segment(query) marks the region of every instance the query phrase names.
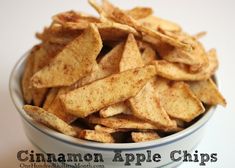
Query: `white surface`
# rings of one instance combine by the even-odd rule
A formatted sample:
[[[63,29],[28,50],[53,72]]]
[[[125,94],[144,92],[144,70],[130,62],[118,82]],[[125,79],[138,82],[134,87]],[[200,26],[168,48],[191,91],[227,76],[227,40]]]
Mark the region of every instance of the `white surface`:
[[[235,71],[234,66],[235,58],[234,54],[235,44],[235,13],[234,9],[235,5],[235,1],[231,0],[225,0],[221,1],[217,0],[196,0],[198,1],[180,0],[175,1],[169,0],[156,0],[136,1],[121,0],[112,2],[122,7],[129,8],[134,6],[150,6],[154,8],[155,14],[165,18],[173,20],[181,24],[184,29],[190,33],[194,33],[205,30],[209,33],[203,40],[204,44],[208,49],[213,47],[217,48],[220,61],[220,68],[217,73],[221,91],[226,98],[228,103],[227,108],[218,107],[216,112],[208,124],[206,134],[201,142],[196,149],[200,152],[205,153],[218,153],[218,161],[215,163],[208,163],[206,167],[234,167],[235,136],[234,137],[235,123],[234,121],[235,117],[235,102],[234,104],[235,97],[234,90],[235,82],[234,75]],[[13,106],[8,93],[8,81],[10,72],[13,66],[20,56],[33,45],[38,42],[34,37],[35,31],[41,31],[44,25],[50,24],[50,16],[58,12],[72,9],[84,11],[90,13],[95,13],[93,9],[89,7],[86,1],[80,0],[62,0],[58,1],[54,0],[23,0],[19,1],[11,0],[0,0],[0,59],[0,106],[1,110],[0,133],[0,159],[1,167],[6,167],[11,168],[18,167],[18,163],[16,157],[17,151],[24,149],[34,149],[24,135],[24,134],[19,116]],[[189,167],[193,168],[199,167],[197,163],[186,163],[179,167],[184,168]]]

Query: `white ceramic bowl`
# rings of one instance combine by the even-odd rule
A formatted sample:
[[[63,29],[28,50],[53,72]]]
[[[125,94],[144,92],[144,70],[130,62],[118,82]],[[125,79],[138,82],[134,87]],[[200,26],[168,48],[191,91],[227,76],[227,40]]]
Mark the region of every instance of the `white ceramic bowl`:
[[[122,151],[122,156],[125,161],[125,154],[130,154],[129,157],[133,154],[135,156],[135,160],[127,167],[136,167],[135,163],[137,158],[136,154],[144,153],[147,160],[147,151],[150,150],[152,155],[156,153],[161,154],[161,161],[157,162],[151,161],[147,162],[146,160],[142,162],[140,167],[146,167],[150,168],[155,167],[175,167],[183,162],[181,160],[177,162],[172,161],[170,157],[170,153],[175,150],[183,150],[192,151],[196,146],[202,138],[205,126],[207,122],[212,115],[215,108],[211,108],[195,123],[182,131],[166,137],[160,139],[147,142],[135,143],[129,143],[107,144],[99,143],[83,140],[78,139],[64,135],[49,128],[41,124],[36,122],[29,117],[22,109],[22,107],[24,104],[20,85],[20,81],[25,63],[27,52],[16,64],[11,74],[10,78],[9,87],[12,100],[21,117],[25,133],[28,138],[33,145],[45,153],[65,153],[63,154],[72,153],[76,154],[79,153],[83,156],[88,153],[92,154],[97,153],[101,153],[103,157],[104,162],[85,162],[87,161],[80,162],[80,164],[103,165],[106,167],[124,167],[125,162],[113,162],[112,160],[114,156],[114,151]],[[66,163],[69,164],[75,164],[73,163]]]

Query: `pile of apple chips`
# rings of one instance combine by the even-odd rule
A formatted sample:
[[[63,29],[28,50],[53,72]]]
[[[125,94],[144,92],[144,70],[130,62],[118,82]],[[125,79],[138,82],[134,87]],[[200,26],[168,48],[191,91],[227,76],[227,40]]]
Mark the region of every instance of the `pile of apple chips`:
[[[143,7],[136,7],[130,10],[122,10],[105,0],[100,4],[90,0],[91,6],[99,13],[99,17],[92,16],[85,13],[70,11],[53,16],[51,25],[45,28],[43,32],[35,34],[41,42],[32,48],[28,56],[22,80],[22,89],[26,105],[23,108],[32,118],[66,135],[88,140],[106,143],[140,142],[152,140],[167,136],[180,131],[191,125],[199,119],[208,107],[219,104],[225,106],[226,102],[218,90],[212,78],[218,66],[218,62],[215,48],[207,51],[197,39],[203,36],[203,32],[193,36],[185,33],[179,25],[170,21],[154,16],[151,8]]]

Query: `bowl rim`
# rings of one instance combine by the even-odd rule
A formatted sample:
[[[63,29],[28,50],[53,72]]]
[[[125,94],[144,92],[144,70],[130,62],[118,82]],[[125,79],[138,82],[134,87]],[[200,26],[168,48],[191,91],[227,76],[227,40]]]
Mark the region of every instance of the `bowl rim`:
[[[18,74],[19,69],[24,65],[28,54],[31,51],[27,51],[23,56],[21,56],[14,66],[12,71],[11,72],[9,80],[9,90],[11,99],[16,109],[19,113],[22,119],[32,126],[33,127],[42,133],[54,139],[65,143],[73,146],[86,148],[98,150],[137,150],[156,147],[159,147],[170,144],[185,138],[197,131],[205,125],[214,113],[215,110],[217,106],[210,107],[203,115],[200,119],[193,124],[187,128],[183,130],[168,136],[156,140],[146,141],[148,142],[128,143],[103,143],[84,140],[73,137],[68,136],[47,127],[35,121],[30,117],[24,111],[19,105],[19,103],[17,103],[17,94],[15,90],[13,88],[15,76],[16,77],[23,74]]]

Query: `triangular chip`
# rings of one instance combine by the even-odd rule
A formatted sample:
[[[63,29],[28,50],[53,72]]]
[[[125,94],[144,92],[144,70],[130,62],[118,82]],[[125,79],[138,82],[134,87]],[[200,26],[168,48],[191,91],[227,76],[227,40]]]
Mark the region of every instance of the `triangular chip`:
[[[171,117],[183,120],[184,121],[189,122],[204,112],[205,110],[202,104],[199,99],[195,96],[186,83],[182,82],[175,82],[171,83],[170,81],[164,79],[158,78],[156,82],[155,89],[156,93],[158,96],[161,102],[161,104],[166,111]]]
[[[135,97],[131,98],[128,100],[130,104],[130,105],[133,115],[139,118],[153,122],[153,123],[162,127],[172,127],[174,124],[170,119],[164,108],[161,105],[159,99],[154,92],[155,92],[154,89],[150,83],[147,83],[142,89]]]
[[[53,114],[48,112],[41,108],[36,106],[26,105],[24,105],[23,108],[27,114],[33,118],[35,120],[44,124],[57,130],[66,135],[72,136],[76,136],[77,133],[76,132],[73,128],[73,127],[69,125],[62,120],[58,118],[58,117]]]
[[[145,65],[146,65],[157,59],[157,56],[155,50],[151,47],[147,45],[146,44],[146,48],[145,46],[143,53],[142,54],[142,59]]]
[[[79,117],[84,117],[107,106],[123,101],[133,96],[135,96],[148,80],[156,74],[154,66],[150,65],[142,68],[138,68],[131,70],[125,71],[119,74],[115,74],[89,84],[74,90],[66,94],[61,96],[61,99],[65,107],[68,112]]]
[[[111,73],[115,73],[119,72],[119,64],[122,57],[124,45],[124,43],[120,43],[118,44],[100,60],[99,65],[103,70],[113,72]]]
[[[189,82],[189,85],[194,94],[204,103],[210,105],[215,105],[220,104],[224,106],[226,106],[226,101],[223,97],[221,93],[220,93],[212,79],[208,79],[208,80],[197,81],[193,82]]]
[[[49,65],[45,67],[34,75],[32,78],[32,82],[34,87],[40,88],[60,86],[67,86],[72,84],[89,73],[92,69],[93,66],[96,62],[96,58],[100,51],[102,47],[102,42],[99,33],[97,29],[94,25],[92,25],[86,29],[84,33],[78,37],[66,46]]]
[[[143,66],[144,64],[142,59],[141,54],[138,47],[135,39],[133,35],[131,34],[129,34],[125,44],[124,49],[121,60],[119,65],[120,71],[120,72],[131,69]]]
[[[101,79],[115,73],[118,73],[119,71],[119,64],[123,50],[123,43],[121,43],[115,46],[115,47],[104,56],[101,59],[99,63],[100,64],[95,64],[92,69],[91,73],[77,81],[72,88],[77,88],[83,86],[92,82],[96,80]]]

